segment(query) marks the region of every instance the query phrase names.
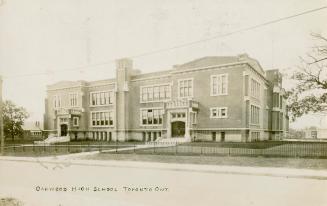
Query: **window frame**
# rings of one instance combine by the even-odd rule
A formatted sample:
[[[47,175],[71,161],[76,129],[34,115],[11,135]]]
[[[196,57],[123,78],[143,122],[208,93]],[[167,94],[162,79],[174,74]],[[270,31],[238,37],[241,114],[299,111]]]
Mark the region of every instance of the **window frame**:
[[[250,80],[251,80],[250,83],[250,96],[256,99],[260,100],[261,96],[261,85],[259,81],[254,78],[251,77]]]
[[[227,119],[228,117],[228,107],[211,107],[209,111],[210,111],[210,118],[213,119]],[[225,114],[223,117],[222,114],[222,110],[225,110]],[[213,115],[214,113],[212,112],[216,111],[216,115],[215,116]]]
[[[91,111],[90,114],[90,127],[114,127],[114,110],[103,110],[99,111]],[[108,115],[105,114],[108,113]],[[107,122],[108,124],[108,125],[106,124]]]
[[[140,86],[140,103],[144,103],[163,102],[169,101],[171,100],[172,84],[170,83],[161,83],[163,84],[158,84],[146,85]]]
[[[114,104],[114,99],[115,97],[114,92],[115,94],[114,90],[103,90],[101,91],[93,91],[89,93],[89,98],[90,98],[89,102],[89,106],[92,107],[98,107],[105,106],[109,106]]]
[[[69,93],[69,103],[70,107],[77,107],[79,106],[78,101],[79,103],[78,98],[78,93],[76,92],[72,93]],[[76,104],[71,104],[74,103]]]
[[[140,117],[139,122],[140,122],[140,126],[161,126],[163,125],[163,121],[164,109],[163,107],[152,107],[150,108],[141,108],[139,109],[140,113]],[[151,124],[149,124],[149,119],[151,120]],[[144,119],[146,123],[144,125]],[[149,117],[149,114],[153,114],[151,115]],[[154,122],[157,122],[155,125]],[[151,110],[151,112],[148,111]]]
[[[261,107],[257,105],[253,104],[250,104],[250,112],[249,117],[250,115],[250,121],[249,121],[251,125],[260,125],[260,117]],[[252,112],[252,108],[255,108],[255,111]]]
[[[178,98],[193,98],[194,96],[194,78],[187,78],[183,79],[178,79]],[[190,91],[189,84],[188,84],[190,80],[191,84],[191,89]],[[187,90],[188,96],[185,96],[185,93]],[[183,86],[183,90],[181,90],[181,86]],[[183,96],[181,96],[181,93],[183,93]],[[184,83],[186,82],[187,84]],[[184,92],[181,92],[182,91]],[[192,94],[189,94],[190,93]]]
[[[218,74],[210,75],[210,96],[221,96],[228,95],[229,83],[229,74],[227,73],[221,73],[223,74]],[[222,81],[223,77],[225,77],[225,82]],[[223,87],[225,90],[225,92],[223,92]]]
[[[73,117],[73,126],[75,127],[79,127],[79,117]],[[77,119],[76,123],[77,122],[75,125],[75,119],[76,121]]]
[[[57,94],[53,96],[53,108],[55,109],[62,108],[62,106],[61,95]]]

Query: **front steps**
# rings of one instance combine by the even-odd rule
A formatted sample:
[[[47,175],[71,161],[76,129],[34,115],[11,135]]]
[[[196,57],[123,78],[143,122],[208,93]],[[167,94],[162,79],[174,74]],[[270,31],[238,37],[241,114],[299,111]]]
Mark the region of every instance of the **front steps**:
[[[70,137],[68,136],[49,136],[49,137],[42,141],[36,141],[33,143],[37,144],[41,144],[48,145],[56,143],[68,142],[70,141]]]

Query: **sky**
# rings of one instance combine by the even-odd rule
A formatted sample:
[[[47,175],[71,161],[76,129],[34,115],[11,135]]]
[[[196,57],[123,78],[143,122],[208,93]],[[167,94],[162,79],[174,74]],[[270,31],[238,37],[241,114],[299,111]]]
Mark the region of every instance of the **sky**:
[[[327,9],[304,15],[248,31],[240,32],[229,36],[148,55],[138,56],[142,54],[208,38],[295,14],[327,5],[327,0],[277,0],[273,1],[269,0],[180,0],[176,1],[160,0],[33,0],[26,1],[16,0],[0,0],[0,74],[4,78],[3,87],[4,99],[9,99],[26,108],[31,115],[30,120],[42,120],[44,111],[44,101],[46,94],[46,85],[65,80],[97,80],[109,78],[114,78],[115,72],[114,60],[123,57],[133,57],[134,67],[145,73],[169,69],[176,64],[181,64],[205,56],[236,55],[245,53],[258,60],[264,69],[279,69],[283,73],[290,73],[300,62],[298,57],[306,55],[315,44],[314,39],[309,34],[314,33],[327,34]],[[323,116],[318,114],[305,116],[290,124],[294,128],[299,128],[319,125]],[[293,85],[284,78],[284,87],[289,88]]]

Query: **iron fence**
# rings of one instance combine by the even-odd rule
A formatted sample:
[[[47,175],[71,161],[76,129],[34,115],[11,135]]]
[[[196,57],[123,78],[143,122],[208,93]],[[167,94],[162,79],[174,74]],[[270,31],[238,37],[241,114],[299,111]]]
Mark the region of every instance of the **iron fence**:
[[[258,156],[281,157],[298,157],[321,158],[327,158],[327,142],[295,142],[277,141],[275,142],[236,143],[199,142],[183,144],[161,143],[154,142],[143,145],[139,148],[140,144],[133,143],[127,144],[103,144],[99,143],[95,144],[91,143],[85,144],[67,143],[69,144],[41,145],[34,144],[26,145],[13,145],[5,147],[5,155],[38,156],[45,156],[50,155],[97,151],[101,152],[125,154],[152,154],[175,155],[194,155],[241,156]]]
[[[118,153],[125,153],[148,154],[156,154],[179,155],[206,155],[235,156],[254,156],[277,157],[297,157],[320,158],[327,158],[327,142],[285,142],[279,141],[277,142],[268,142],[246,143],[199,143],[181,144],[177,144],[173,146],[169,145],[163,145],[154,143],[151,147],[142,149],[138,149],[134,151],[118,151]]]
[[[122,148],[133,147],[137,146],[134,144],[125,145],[113,144],[74,144],[69,143],[65,144],[61,144],[47,145],[39,144],[17,145],[12,145],[4,147],[4,155],[23,156],[44,156],[57,155],[75,153],[87,152],[98,151],[100,152],[105,151],[117,151]]]

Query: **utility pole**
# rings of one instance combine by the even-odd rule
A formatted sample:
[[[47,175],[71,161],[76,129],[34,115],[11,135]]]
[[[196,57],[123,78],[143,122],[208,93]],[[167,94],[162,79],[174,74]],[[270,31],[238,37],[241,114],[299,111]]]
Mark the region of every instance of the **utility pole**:
[[[0,75],[0,137],[1,145],[0,154],[3,155],[4,153],[4,139],[3,122],[3,107],[2,90],[2,86],[3,80],[2,82],[2,78]]]

